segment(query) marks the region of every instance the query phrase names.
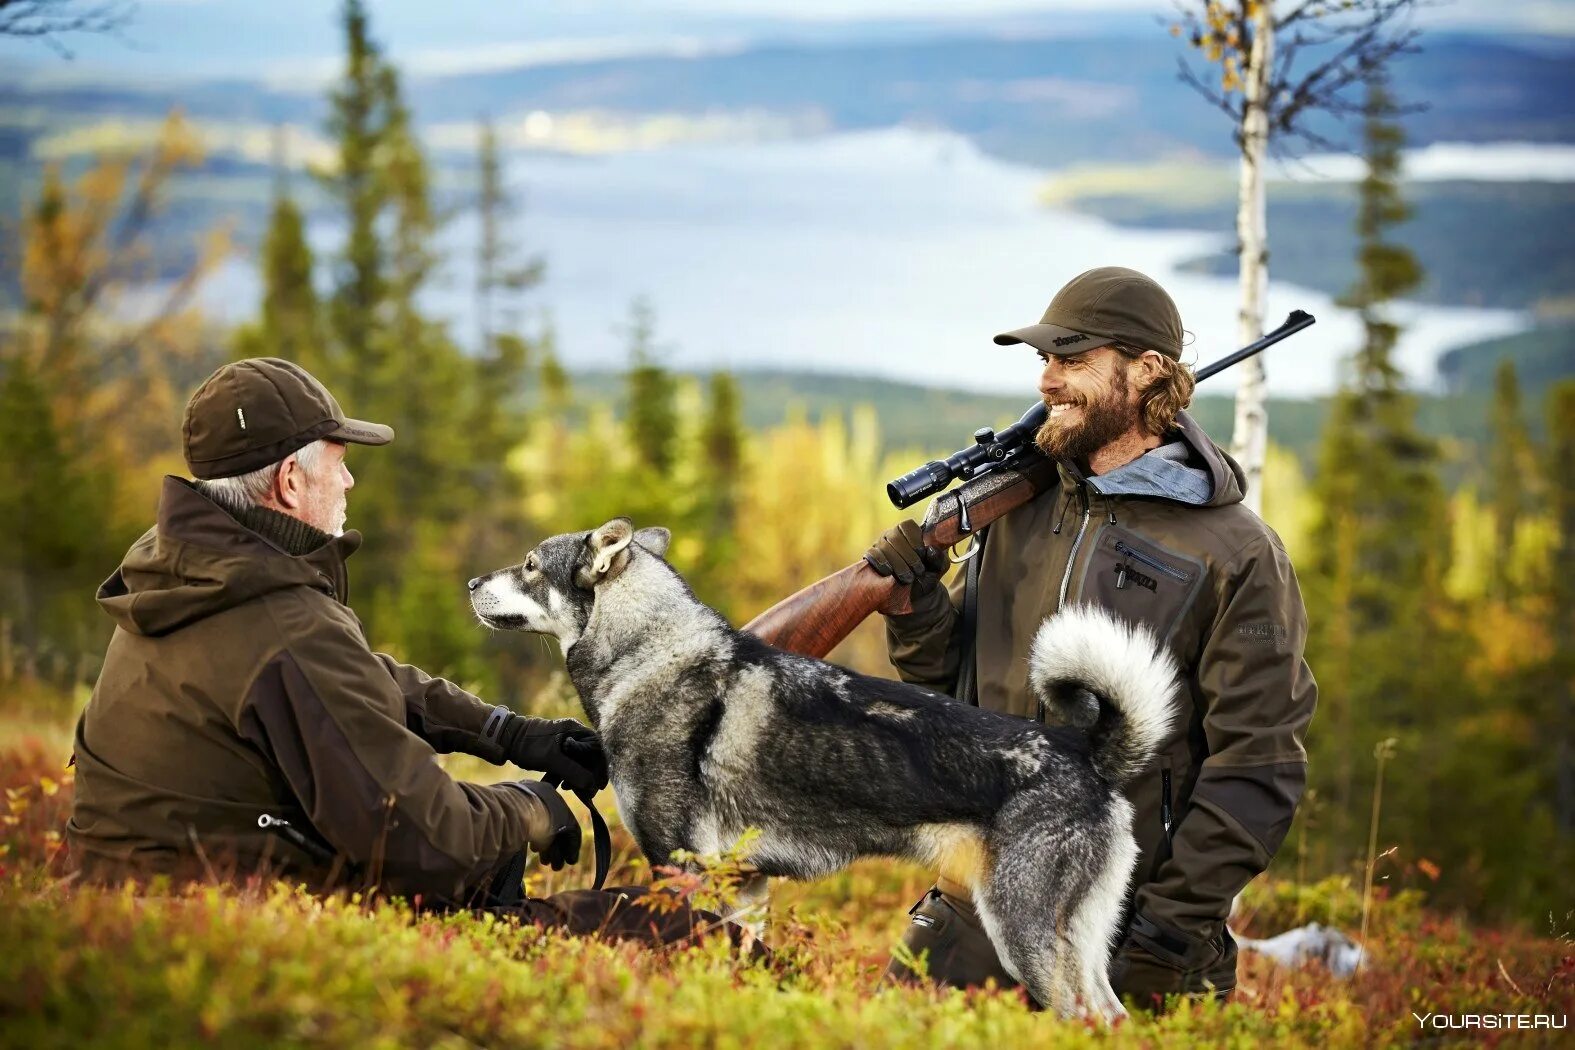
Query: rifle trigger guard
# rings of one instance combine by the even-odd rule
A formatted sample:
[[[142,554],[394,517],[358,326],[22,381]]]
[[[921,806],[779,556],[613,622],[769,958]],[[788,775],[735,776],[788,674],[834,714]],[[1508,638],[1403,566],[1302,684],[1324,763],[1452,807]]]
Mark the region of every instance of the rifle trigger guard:
[[[973,534],[972,524],[968,512],[968,505],[960,492],[958,496],[959,518],[958,526],[960,534],[972,539],[972,544],[965,554],[958,556],[948,551],[948,557],[952,564],[960,564],[969,560],[978,553],[979,545],[977,536]]]

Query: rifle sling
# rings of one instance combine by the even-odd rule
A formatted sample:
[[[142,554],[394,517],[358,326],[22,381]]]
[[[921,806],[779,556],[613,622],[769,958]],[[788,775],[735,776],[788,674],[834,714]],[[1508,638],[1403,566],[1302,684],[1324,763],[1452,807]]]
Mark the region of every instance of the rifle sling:
[[[958,681],[955,696],[960,701],[978,706],[977,685],[977,622],[980,567],[984,554],[984,546],[988,532],[988,525],[975,534],[976,552],[967,560],[961,622],[961,650]]]

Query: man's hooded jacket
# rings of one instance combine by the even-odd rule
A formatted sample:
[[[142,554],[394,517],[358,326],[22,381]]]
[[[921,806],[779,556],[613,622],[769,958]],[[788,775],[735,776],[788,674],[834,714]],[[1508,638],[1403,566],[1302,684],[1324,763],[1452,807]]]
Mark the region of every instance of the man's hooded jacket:
[[[1239,466],[1183,412],[1162,446],[1105,475],[1087,477],[1063,463],[1058,485],[990,525],[980,567],[975,638],[961,638],[962,579],[915,597],[913,613],[887,618],[892,661],[906,680],[952,693],[967,641],[976,646],[977,704],[1027,718],[1044,717],[1028,684],[1028,646],[1043,619],[1068,604],[1091,602],[1149,626],[1174,654],[1185,680],[1172,730],[1152,767],[1128,785],[1141,857],[1133,878],[1136,913],[1198,946],[1219,942],[1232,899],[1271,860],[1286,834],[1305,783],[1303,736],[1316,704],[1316,685],[1303,656],[1308,623],[1293,569],[1276,533],[1242,503],[1245,479]]]
[[[483,731],[494,708],[459,688],[370,650],[360,623],[347,605],[346,557],[361,544],[358,532],[331,537],[284,515],[256,508],[232,515],[190,483],[170,476],[164,482],[156,527],[139,539],[97,595],[116,625],[96,687],[75,731],[76,795],[68,831],[69,863],[86,877],[243,875],[261,869],[296,873],[310,881],[325,881],[336,866],[339,878],[404,894],[455,899],[522,848],[546,819],[543,803],[510,785],[483,786],[455,781],[437,764],[437,752],[463,751],[499,763],[502,751]],[[318,848],[300,848],[258,824],[262,815],[284,819]]]

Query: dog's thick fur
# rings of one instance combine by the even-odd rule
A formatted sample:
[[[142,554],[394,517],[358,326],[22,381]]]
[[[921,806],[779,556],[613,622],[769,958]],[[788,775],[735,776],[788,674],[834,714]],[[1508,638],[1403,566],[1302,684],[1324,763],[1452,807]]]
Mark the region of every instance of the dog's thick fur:
[[[1033,642],[1031,680],[1050,709],[1065,714],[1098,708],[1089,730],[1047,725],[972,707],[919,687],[870,677],[770,647],[703,605],[664,559],[669,533],[615,519],[598,530],[547,538],[520,565],[471,581],[472,604],[486,625],[558,637],[587,714],[604,741],[620,814],[652,864],[667,864],[674,849],[719,853],[751,826],[761,832],[749,859],[765,874],[814,880],[864,855],[889,855],[932,865],[971,889],[986,931],[1006,968],[1041,1004],[1064,1015],[1089,1012],[1109,1018],[1123,1012],[1107,980],[1107,962],[1136,853],[1130,806],[1118,789],[1150,759],[1170,720],[1177,670],[1147,631],[1091,607],[1069,608],[1046,621]]]

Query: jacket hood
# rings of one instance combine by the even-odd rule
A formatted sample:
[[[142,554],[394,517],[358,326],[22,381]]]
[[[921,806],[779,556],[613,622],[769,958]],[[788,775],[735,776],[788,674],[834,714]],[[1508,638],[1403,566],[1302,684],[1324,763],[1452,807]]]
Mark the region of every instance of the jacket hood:
[[[306,585],[344,600],[347,586],[344,559],[361,545],[361,534],[352,530],[306,555],[294,556],[256,532],[248,529],[188,481],[168,475],[161,490],[157,524],[134,543],[118,569],[99,588],[96,599],[117,625],[135,635],[162,636],[196,621],[279,590]]]
[[[1167,442],[1109,473],[1086,478],[1087,484],[1101,494],[1169,499],[1197,506],[1223,506],[1242,502],[1245,494],[1245,473],[1233,458],[1216,444],[1186,412],[1180,412]]]

